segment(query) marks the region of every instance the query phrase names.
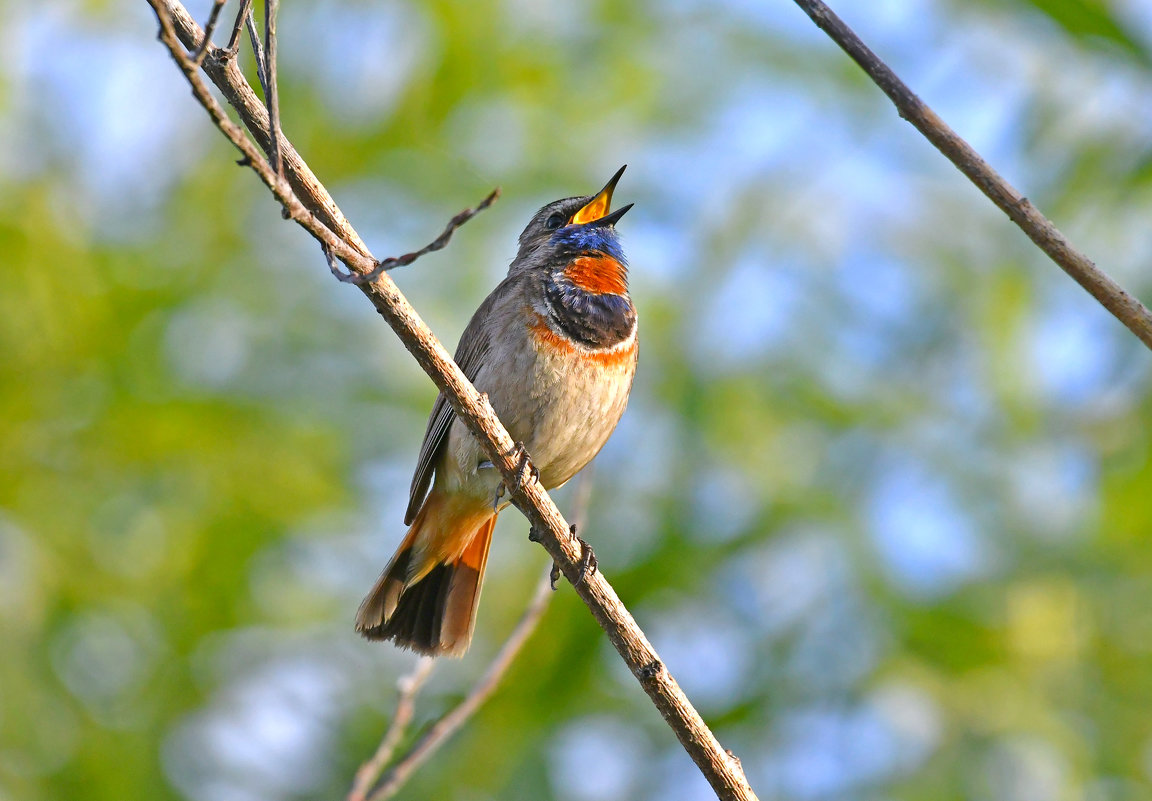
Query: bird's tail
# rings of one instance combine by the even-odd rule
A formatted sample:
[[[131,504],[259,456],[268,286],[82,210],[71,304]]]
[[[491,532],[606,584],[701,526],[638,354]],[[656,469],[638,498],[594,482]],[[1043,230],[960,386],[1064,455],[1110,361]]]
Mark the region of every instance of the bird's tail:
[[[397,645],[428,655],[462,655],[470,642],[496,515],[488,504],[478,505],[470,499],[448,498],[434,487],[399,548],[358,610],[355,629],[370,640],[394,640]]]

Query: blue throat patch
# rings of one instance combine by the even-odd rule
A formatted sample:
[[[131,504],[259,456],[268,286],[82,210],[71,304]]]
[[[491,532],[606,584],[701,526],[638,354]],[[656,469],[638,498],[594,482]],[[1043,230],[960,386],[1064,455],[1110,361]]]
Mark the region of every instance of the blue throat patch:
[[[617,233],[613,227],[606,227],[583,225],[567,225],[554,232],[549,242],[558,249],[560,255],[579,255],[584,253],[601,252],[618,260],[622,265],[627,266]]]

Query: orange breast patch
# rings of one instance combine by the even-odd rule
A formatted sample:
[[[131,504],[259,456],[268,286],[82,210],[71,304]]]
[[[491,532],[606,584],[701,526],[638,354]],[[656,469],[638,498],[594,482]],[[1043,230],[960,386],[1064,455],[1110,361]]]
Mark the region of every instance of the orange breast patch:
[[[575,259],[565,269],[565,276],[577,287],[585,291],[596,294],[611,294],[624,295],[627,291],[627,270],[618,260],[603,254],[592,256],[583,256]]]
[[[538,349],[605,367],[611,367],[623,365],[635,360],[637,349],[637,343],[635,338],[628,347],[614,349],[594,350],[579,348],[568,338],[552,329],[542,317],[538,315],[529,327]]]

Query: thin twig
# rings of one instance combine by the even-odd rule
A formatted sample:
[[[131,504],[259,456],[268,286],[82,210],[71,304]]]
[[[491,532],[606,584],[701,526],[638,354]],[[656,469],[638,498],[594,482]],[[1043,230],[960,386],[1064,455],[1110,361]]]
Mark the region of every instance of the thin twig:
[[[447,245],[456,229],[490,206],[500,196],[500,188],[495,189],[476,206],[462,211],[453,217],[439,236],[429,244],[417,251],[408,253],[398,257],[390,257],[378,262],[375,268],[369,273],[344,272],[339,269],[338,262],[334,254],[325,248],[324,253],[330,270],[335,277],[342,282],[360,285],[373,282],[382,273],[398,267],[406,266],[428,253],[442,249]]]
[[[483,675],[464,700],[430,727],[411,748],[390,768],[374,791],[368,796],[367,801],[384,801],[394,795],[403,785],[414,771],[426,762],[489,698],[529,637],[546,609],[552,595],[547,572],[538,583],[530,604],[513,631]]]
[[[798,6],[848,54],[892,101],[900,114],[920,132],[1023,230],[1026,235],[1058,265],[1097,300],[1148,347],[1152,349],[1152,312],[1095,265],[1088,257],[1074,247],[1061,232],[1022,195],[991,167],[973,148],[944,122],[894,74],[826,4],[818,0],[795,0]]]
[[[214,3],[205,26],[203,40],[201,44],[197,49],[192,60],[198,66],[201,64],[208,49],[211,44],[211,39],[217,25],[218,19],[226,0],[214,0]]]
[[[226,49],[227,56],[234,59],[238,52],[241,34],[245,20],[249,14],[252,0],[242,0],[235,19],[232,30]]]
[[[245,18],[245,25],[254,54],[257,68],[257,75],[265,101],[270,97],[270,91],[266,69],[265,52],[255,25],[254,15],[250,7]]]
[[[585,576],[582,547],[540,482],[531,476],[525,479],[515,443],[494,412],[486,396],[476,390],[385,271],[372,283],[358,286],[450,402],[457,415],[479,442],[507,485],[513,487],[512,501],[528,519],[537,537],[608,636],[610,641],[721,800],[755,800],[738,759],[724,750],[661,661],[645,635],[600,570]],[[370,273],[378,263],[322,185],[286,139],[281,142],[287,168],[286,179],[274,173],[240,129],[226,115],[204,85],[183,49],[200,46],[202,31],[178,0],[148,0],[160,21],[161,38],[191,86],[195,96],[224,135],[245,155],[241,161],[253,168],[292,218],[355,272]],[[268,115],[233,60],[206,59],[204,69],[261,145],[269,141]]]
[[[267,101],[270,124],[270,159],[274,173],[279,175],[283,174],[279,143],[281,133],[277,77],[277,48],[276,19],[278,7],[278,0],[265,0],[265,74],[267,78]]]
[[[375,781],[389,763],[410,722],[415,710],[415,700],[419,691],[437,664],[435,658],[424,656],[419,658],[412,672],[401,677],[397,682],[398,696],[395,712],[382,740],[372,757],[360,766],[355,775],[353,786],[348,796],[348,801],[365,801]]]

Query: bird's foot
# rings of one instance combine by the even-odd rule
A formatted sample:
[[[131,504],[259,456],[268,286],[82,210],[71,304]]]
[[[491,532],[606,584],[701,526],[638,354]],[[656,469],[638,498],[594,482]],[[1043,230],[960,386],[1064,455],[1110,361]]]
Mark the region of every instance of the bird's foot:
[[[580,543],[582,551],[581,566],[581,574],[578,580],[574,584],[577,588],[586,581],[586,579],[596,571],[598,564],[597,560],[592,548],[586,541],[577,536],[577,541]],[[571,535],[575,536],[577,527],[573,524],[570,528]]]
[[[517,466],[517,491],[523,491],[528,483],[528,476],[531,476],[531,480],[538,481],[540,476],[539,470],[533,463],[522,441],[517,441],[513,448],[512,453],[518,461]]]
[[[584,540],[576,535],[577,528],[575,524],[570,524],[570,534],[575,537],[580,544],[582,553],[581,560],[581,573],[579,578],[574,582],[573,586],[578,587],[585,582],[588,577],[594,573],[597,568],[597,560],[591,546]],[[561,573],[558,563],[554,562],[550,573],[551,589],[555,592]],[[533,533],[530,532],[530,539]]]

